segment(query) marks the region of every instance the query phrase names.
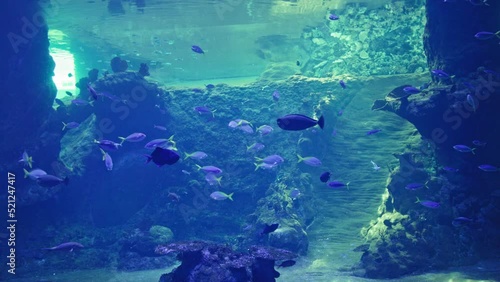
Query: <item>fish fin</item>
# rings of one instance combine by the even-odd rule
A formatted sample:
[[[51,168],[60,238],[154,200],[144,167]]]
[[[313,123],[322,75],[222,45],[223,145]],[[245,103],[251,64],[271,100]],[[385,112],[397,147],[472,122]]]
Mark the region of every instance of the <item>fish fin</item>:
[[[227,194],[228,198],[229,199],[232,201],[233,201],[232,197],[234,193],[235,192],[231,193],[228,195]]]
[[[304,159],[305,158],[301,157],[298,153],[297,156],[299,158],[298,163],[302,162]]]
[[[31,170],[32,166],[33,161],[31,156],[29,157],[28,158],[28,164]]]
[[[121,140],[120,146],[121,145],[125,142],[126,138],[124,137],[119,137],[117,138]]]
[[[254,163],[254,164],[256,167],[254,171],[257,171],[260,167],[261,165],[257,163]]]
[[[184,160],[188,159],[188,158],[192,155],[187,153],[185,152],[184,152],[185,156]]]
[[[416,199],[417,199],[415,203],[420,203],[420,200],[417,195]]]
[[[349,191],[349,188],[350,182],[347,182],[346,185],[346,187]]]
[[[198,170],[198,172],[201,168],[201,166],[197,164],[195,164]]]
[[[318,123],[319,126],[322,130],[324,127],[324,119],[323,115],[319,118]]]
[[[66,176],[63,181],[66,186],[69,184],[69,177]]]
[[[152,159],[152,157],[148,155],[143,155],[147,158],[146,163],[146,164],[150,162]]]
[[[219,177],[215,179],[217,180],[219,186],[221,186],[221,182],[222,176]]]
[[[424,185],[425,188],[429,189],[428,185],[427,185],[429,182],[429,180],[427,180]]]
[[[23,167],[24,174],[24,178],[27,178],[29,176],[29,172],[24,168]]]
[[[63,126],[62,130],[63,132],[66,128],[67,124],[63,122],[62,121]]]
[[[264,159],[257,157],[255,157],[255,160],[259,162],[260,162]]]

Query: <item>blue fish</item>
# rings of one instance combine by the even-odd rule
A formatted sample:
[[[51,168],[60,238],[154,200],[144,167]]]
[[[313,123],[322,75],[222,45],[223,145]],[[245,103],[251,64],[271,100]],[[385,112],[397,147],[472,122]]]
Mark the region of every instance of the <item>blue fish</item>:
[[[339,16],[338,16],[334,14],[330,14],[329,17],[330,20],[334,21],[339,19]]]
[[[192,45],[191,48],[192,51],[196,53],[203,54],[205,53],[202,48],[196,45]]]
[[[344,89],[346,89],[346,83],[342,80],[339,81],[340,86]]]
[[[368,135],[372,135],[382,131],[381,129],[373,129],[369,131],[365,134]]]
[[[318,121],[304,115],[298,114],[291,114],[278,118],[277,121],[278,126],[284,130],[297,131],[302,130],[318,125],[322,130],[324,127],[324,118],[325,117],[321,116]]]

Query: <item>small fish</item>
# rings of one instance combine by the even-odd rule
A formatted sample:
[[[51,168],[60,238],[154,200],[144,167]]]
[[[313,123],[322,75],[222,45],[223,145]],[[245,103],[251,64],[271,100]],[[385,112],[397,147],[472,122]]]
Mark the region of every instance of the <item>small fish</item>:
[[[337,114],[337,116],[342,116],[343,114],[343,110],[339,110]]]
[[[18,162],[22,162],[24,166],[30,166],[28,167],[32,168],[32,165],[33,161],[31,155],[30,157],[26,151],[25,150],[21,156],[21,157],[18,161]]]
[[[219,191],[216,191],[212,193],[211,192],[210,196],[212,199],[220,201],[222,200],[231,199],[229,200],[233,201],[232,197],[234,193],[227,194],[223,192]]]
[[[273,224],[269,224],[271,225],[265,224],[265,225],[263,229],[260,234],[261,235],[268,234],[275,231],[279,226],[279,224],[277,223]]]
[[[211,110],[206,106],[197,106],[193,108],[197,113],[201,115],[202,114],[206,114],[210,113],[214,118],[214,112],[217,110]]]
[[[43,187],[47,187],[47,188],[56,186],[62,183],[63,183],[68,186],[69,180],[68,176],[63,179],[60,178],[52,175],[47,174],[43,175],[40,175],[36,180],[38,185],[39,185]]]
[[[437,76],[435,77],[446,79],[450,78],[450,75],[445,72],[442,70],[436,69],[431,71],[432,75]]]
[[[70,129],[73,129],[79,127],[80,124],[76,122],[70,122],[66,123],[62,122],[63,123],[63,127],[62,130],[63,132],[66,128]]]
[[[371,161],[372,166],[373,164],[373,168],[375,171],[379,171],[381,169],[375,162]]]
[[[90,84],[90,82],[87,86],[88,91],[90,95],[94,101],[98,99],[98,95],[96,91]]]
[[[454,145],[453,148],[457,151],[464,153],[471,153],[475,154],[474,151],[477,148],[470,148],[469,146],[463,145]]]
[[[213,173],[208,173],[205,175],[205,179],[210,186],[218,185],[221,186],[221,182],[222,176],[218,177]]]
[[[411,183],[405,186],[405,189],[410,190],[416,190],[420,189],[424,187],[428,188],[427,183],[428,185],[428,180],[425,184],[419,183]]]
[[[148,163],[152,161],[159,167],[160,167],[166,164],[171,165],[175,164],[180,158],[179,154],[173,150],[161,148],[162,147],[156,147],[155,149],[150,156],[146,155],[147,159],[146,163]]]
[[[80,106],[92,105],[92,104],[87,101],[86,101],[82,99],[76,98],[78,99],[73,99],[71,102],[73,105]]]
[[[299,189],[295,188],[291,190],[289,195],[292,200],[294,200],[301,196],[301,193]]]
[[[252,145],[248,146],[247,147],[247,152],[250,152],[255,153],[260,151],[265,148],[265,145],[261,143],[253,143]]]
[[[280,92],[279,94],[278,90],[275,90],[272,95],[273,100],[276,102],[278,102],[280,98]]]
[[[252,123],[246,120],[242,119],[236,119],[235,121],[237,124],[237,126],[248,125],[252,126]]]
[[[297,60],[296,63],[297,66],[300,66],[301,65],[300,61]]]
[[[411,95],[417,94],[421,92],[421,90],[417,88],[412,86],[407,86],[409,87],[404,87],[403,90],[406,94]]]
[[[270,134],[273,130],[273,128],[271,126],[267,125],[263,125],[259,127],[255,130],[258,132],[263,136]]]
[[[320,177],[320,181],[324,183],[328,182],[331,176],[331,173],[329,172],[325,172],[323,173],[322,173]]]
[[[467,96],[467,100],[468,104],[472,107],[474,112],[476,112],[477,106],[474,98],[469,94]]]
[[[330,14],[328,18],[330,19],[328,20],[334,21],[339,19],[339,16],[338,16],[334,14]]]
[[[452,225],[456,227],[458,227],[462,226],[467,225],[473,222],[473,220],[469,218],[465,217],[458,217],[452,220]]]
[[[133,133],[126,137],[118,137],[121,141],[120,145],[124,143],[125,141],[130,142],[139,142],[145,139],[146,137],[147,136],[143,133]]]
[[[205,54],[205,53],[202,48],[196,45],[192,45],[191,48],[192,51],[199,54]]]
[[[47,175],[48,174],[44,171],[40,169],[34,169],[30,171],[28,171],[25,169],[23,169],[24,173],[24,178],[26,178],[28,177],[33,180],[37,180],[37,178],[43,175]]]
[[[172,139],[174,138],[174,134],[167,139],[155,139],[147,143],[144,147],[144,148],[149,149],[153,149],[157,147],[160,147],[170,149],[176,149],[176,142]]]
[[[479,140],[473,140],[472,143],[476,146],[482,147],[486,146],[487,143]]]
[[[484,31],[483,32],[479,32],[474,35],[475,38],[481,40],[487,40],[495,37],[499,37],[500,39],[500,31],[496,32],[497,33],[492,32],[488,32]]]
[[[166,127],[158,125],[154,125],[154,128],[162,131],[166,131],[168,129]]]
[[[253,134],[254,132],[253,128],[249,125],[243,125],[238,128],[239,129],[244,132],[248,134]]]
[[[75,249],[78,249],[83,248],[85,247],[81,244],[77,242],[66,242],[54,247],[48,248],[43,248],[43,250],[51,251],[68,250],[71,252],[72,251]]]
[[[185,158],[183,159],[192,158],[190,159],[200,160],[205,159],[208,155],[205,153],[201,151],[197,151],[190,154],[188,153],[183,153],[185,154]]]
[[[346,84],[342,79],[341,81],[340,79],[339,84],[342,88],[342,89],[346,89]]]
[[[185,170],[182,170],[182,174],[183,173],[187,175],[190,175],[191,173]]]
[[[276,154],[272,155],[262,158],[255,157],[256,161],[257,161],[269,164],[280,164],[284,162],[284,159],[280,156]]]
[[[272,170],[276,168],[279,164],[277,163],[271,163],[273,164],[266,163],[262,162],[264,163],[254,163],[255,167],[256,165],[255,171],[256,171],[260,168],[264,169],[265,170]]]
[[[301,157],[301,156],[297,154],[298,160],[299,158],[298,163],[299,163],[303,161],[306,165],[317,167],[322,165],[322,163],[318,158],[314,157]]]
[[[106,151],[114,151],[118,150],[120,146],[122,146],[121,144],[108,140],[99,140],[99,141],[94,139],[94,143],[98,144],[98,146],[102,149]]]
[[[344,184],[343,182],[337,181],[330,181],[332,182],[328,182],[327,185],[332,188],[337,188],[346,186],[348,189],[349,187],[350,182]]]
[[[481,5],[489,6],[489,3],[488,5],[487,0],[468,0],[466,1],[475,6],[483,6]]]
[[[111,171],[113,168],[113,162],[111,156],[106,152],[102,149],[100,149],[103,155],[103,160],[108,171]]]
[[[72,73],[68,73],[68,77],[70,78],[74,76],[73,75]]]
[[[365,134],[368,135],[372,135],[382,131],[381,129],[373,129],[369,131]]]
[[[285,260],[287,261],[283,261],[280,265],[279,263],[278,268],[281,267],[288,267],[292,266],[296,264],[296,261],[294,260]]]
[[[416,196],[417,200],[415,203],[418,203],[425,207],[431,208],[435,209],[440,207],[440,203],[432,201],[425,200],[421,200],[417,197]]]
[[[479,165],[478,168],[486,172],[496,172],[500,170],[499,168],[492,165],[486,164],[482,165]]]
[[[459,169],[451,167],[443,167],[443,170],[451,172],[458,172],[459,170]]]
[[[324,118],[322,115],[317,121],[311,118],[304,115],[298,114],[290,114],[279,118],[278,117],[277,122],[278,126],[284,130],[295,131],[304,130],[313,126],[318,125],[322,130],[324,127]]]
[[[196,164],[196,168],[197,166],[198,170],[201,170],[206,173],[212,173],[216,175],[221,174],[223,172],[220,168],[213,166],[203,166],[203,167]]]
[[[54,100],[58,105],[62,107],[66,107],[66,106],[63,101],[57,98],[54,99]]]
[[[67,91],[66,90],[65,94],[72,97],[73,95],[71,92]]]

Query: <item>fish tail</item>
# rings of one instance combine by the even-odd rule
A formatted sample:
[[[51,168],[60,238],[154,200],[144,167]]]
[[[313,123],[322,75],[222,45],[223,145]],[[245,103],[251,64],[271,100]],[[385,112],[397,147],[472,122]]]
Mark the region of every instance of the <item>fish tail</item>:
[[[121,145],[125,142],[126,138],[124,137],[119,137],[117,138],[121,140],[120,146]]]
[[[184,160],[188,159],[188,158],[192,155],[187,153],[185,152],[184,152],[185,156]]]
[[[298,163],[299,163],[303,161],[305,159],[302,157],[298,154],[297,153],[298,160],[299,158]]]
[[[427,180],[424,185],[425,187],[425,188],[429,189],[428,185],[429,181],[430,180]]]
[[[321,115],[318,121],[318,124],[321,129],[325,128],[324,127],[324,119],[323,115]]]
[[[217,110],[215,109],[211,111],[211,113],[213,117],[214,119],[215,117],[214,112]]]
[[[419,198],[418,197],[417,195],[416,199],[417,199],[415,203],[420,203],[421,202]]]
[[[228,198],[229,199],[232,201],[233,201],[232,197],[234,193],[235,192],[231,193],[228,195],[227,194]]]
[[[23,167],[24,174],[24,178],[27,178],[29,176],[29,172],[24,168]]]
[[[219,177],[215,179],[217,180],[219,186],[221,186],[221,182],[222,176]]]
[[[499,38],[500,38],[500,30],[496,32],[495,35]]]
[[[64,131],[67,125],[66,123],[62,122],[63,126],[62,131]]]
[[[475,155],[475,152],[473,152],[477,149],[476,148],[472,148],[471,151],[471,153]]]
[[[255,160],[259,162],[260,162],[264,159],[257,157],[255,157]]]
[[[257,163],[254,163],[254,164],[256,167],[254,171],[257,171],[260,167],[261,165]]]
[[[198,172],[201,168],[201,166],[197,164],[195,164],[198,170]]]
[[[33,161],[31,156],[27,158],[29,159],[27,160],[28,162],[29,167],[32,168],[32,165]]]
[[[346,185],[346,187],[349,191],[349,188],[350,182],[347,182]]]
[[[63,183],[67,186],[69,183],[69,177],[66,176],[63,181]]]

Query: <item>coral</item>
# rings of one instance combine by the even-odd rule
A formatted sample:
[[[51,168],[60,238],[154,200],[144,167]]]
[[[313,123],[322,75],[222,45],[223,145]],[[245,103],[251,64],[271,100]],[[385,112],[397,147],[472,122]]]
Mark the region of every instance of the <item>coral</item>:
[[[111,60],[110,64],[111,68],[114,73],[123,72],[125,72],[126,71],[128,67],[128,63],[124,60],[123,60],[119,57],[115,57]]]
[[[174,235],[172,231],[167,227],[158,225],[154,225],[149,229],[149,233],[152,238],[153,238],[153,242],[157,244],[162,244],[167,243],[173,240]]]

